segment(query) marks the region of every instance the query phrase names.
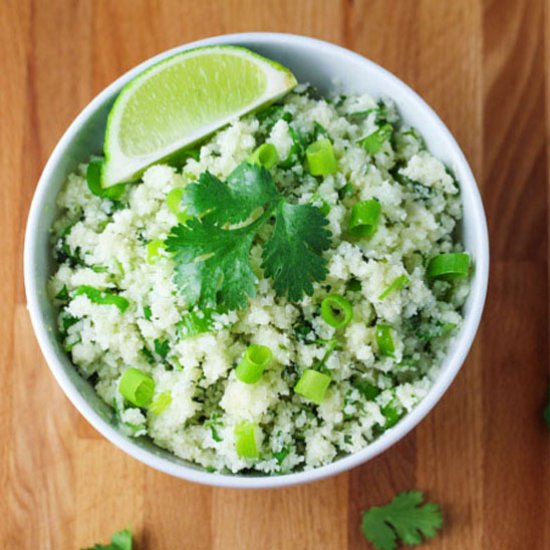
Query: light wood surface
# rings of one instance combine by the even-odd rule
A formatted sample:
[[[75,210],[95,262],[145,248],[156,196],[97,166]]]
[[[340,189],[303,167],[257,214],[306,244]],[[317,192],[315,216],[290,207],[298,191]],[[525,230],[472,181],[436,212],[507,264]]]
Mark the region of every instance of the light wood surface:
[[[374,0],[171,1],[109,0],[1,0],[0,7],[0,222],[2,245],[0,264],[0,549],[72,549],[108,540],[111,533],[130,524],[134,528],[138,549],[261,550],[370,548],[359,533],[360,510],[388,501],[399,491],[418,487],[443,506],[446,520],[442,533],[425,547],[446,550],[545,550],[550,548],[550,436],[540,419],[548,381],[548,108],[549,8],[540,0]],[[489,220],[492,250],[491,282],[484,319],[475,345],[460,375],[437,407],[415,431],[381,457],[346,474],[313,485],[275,491],[249,492],[206,488],[167,477],[134,461],[100,437],[77,413],[54,382],[37,347],[26,310],[22,274],[22,249],[27,210],[41,169],[66,126],[95,94],[125,70],[162,50],[209,35],[253,30],[293,32],[340,43],[382,64],[415,88],[436,109],[460,142],[478,179]]]

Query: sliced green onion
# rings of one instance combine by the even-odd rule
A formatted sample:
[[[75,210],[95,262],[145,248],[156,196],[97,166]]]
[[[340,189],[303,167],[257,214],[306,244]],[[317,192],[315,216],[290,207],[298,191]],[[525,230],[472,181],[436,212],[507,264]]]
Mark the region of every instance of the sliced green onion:
[[[279,158],[278,153],[276,148],[273,144],[269,143],[264,143],[257,148],[250,156],[248,159],[248,162],[255,165],[262,166],[268,170],[272,168],[279,162]]]
[[[188,338],[212,331],[214,322],[213,321],[213,315],[216,310],[208,309],[205,310],[191,311],[187,313],[183,316],[178,324],[178,328],[180,332],[180,336],[183,338]]]
[[[272,359],[272,352],[269,347],[252,343],[247,349],[241,361],[235,370],[236,377],[241,381],[248,384],[256,383],[261,377],[265,369]]]
[[[171,404],[172,400],[171,393],[169,392],[163,392],[149,405],[148,410],[154,414],[158,416]]]
[[[87,285],[80,286],[74,291],[73,296],[86,295],[91,302],[102,305],[115,305],[122,313],[129,307],[129,301],[125,298],[119,295],[106,291],[102,291]]]
[[[384,324],[378,324],[376,327],[376,340],[380,353],[385,356],[389,357],[393,357],[395,353],[395,347],[392,335],[392,329],[390,325]]]
[[[389,124],[385,124],[372,133],[363,138],[359,141],[360,145],[370,154],[374,154],[378,152],[382,147],[385,142],[390,138],[393,132],[393,127]]]
[[[88,187],[91,193],[99,197],[109,199],[114,201],[120,199],[124,193],[125,189],[125,184],[119,184],[111,186],[107,188],[103,188],[101,184],[101,177],[103,161],[100,159],[92,159],[88,165],[86,173],[86,178]]]
[[[323,299],[321,306],[321,315],[324,321],[331,326],[338,329],[346,327],[351,321],[353,317],[353,309],[351,303],[343,297],[335,294],[332,294]]]
[[[155,263],[157,259],[161,256],[161,250],[164,250],[165,246],[164,241],[158,239],[151,241],[147,244],[147,263],[151,264]]]
[[[411,280],[405,275],[401,275],[394,279],[378,297],[379,300],[383,300],[391,293],[403,289]]]
[[[431,259],[427,268],[427,276],[433,278],[441,278],[450,280],[467,277],[469,270],[469,255],[466,253],[449,253],[445,254],[442,254]]]
[[[256,437],[256,433],[257,427],[255,423],[244,421],[235,426],[234,430],[236,451],[239,456],[243,458],[257,458],[259,455]]]
[[[130,367],[123,372],[119,385],[119,390],[122,396],[128,401],[138,407],[147,407],[151,402],[154,394],[155,384],[153,378],[136,368]]]
[[[312,369],[306,369],[302,374],[294,389],[295,392],[305,398],[317,404],[321,404],[324,399],[331,380],[330,376]]]
[[[180,224],[185,224],[192,217],[186,213],[186,208],[182,204],[182,199],[185,188],[177,187],[168,192],[166,199],[166,203],[169,210],[176,215]]]
[[[375,232],[379,223],[381,212],[381,204],[375,199],[357,202],[352,208],[351,216],[348,230],[351,235],[358,237],[371,237]]]
[[[338,171],[338,163],[333,150],[332,144],[329,139],[325,138],[317,141],[309,145],[306,150],[306,154],[309,165],[309,170],[311,174],[315,176],[333,174]]]

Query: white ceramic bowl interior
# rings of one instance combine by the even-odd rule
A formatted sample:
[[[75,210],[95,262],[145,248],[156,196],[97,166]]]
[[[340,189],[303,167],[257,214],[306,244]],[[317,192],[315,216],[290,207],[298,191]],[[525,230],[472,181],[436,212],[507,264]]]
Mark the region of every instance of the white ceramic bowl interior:
[[[342,472],[373,458],[407,434],[435,405],[451,383],[465,359],[476,333],[484,304],[488,277],[488,238],[485,216],[475,180],[460,148],[447,128],[426,103],[410,88],[389,72],[359,55],[330,43],[295,35],[263,33],[247,33],[213,37],[167,51],[141,64],[118,79],[95,98],[72,123],[55,148],[44,169],[33,198],[27,226],[24,252],[26,293],[32,322],[40,347],[55,378],[73,404],[95,428],[114,444],[135,458],[156,469],[180,478],[211,485],[240,488],[269,488],[309,482]],[[208,473],[196,466],[179,459],[145,439],[134,440],[118,430],[111,409],[98,398],[90,384],[79,376],[56,337],[56,312],[47,296],[46,284],[55,267],[51,257],[50,228],[56,214],[55,199],[67,175],[94,153],[101,152],[107,114],[115,98],[123,86],[145,68],[174,53],[193,47],[212,44],[231,44],[242,45],[288,66],[301,82],[310,82],[324,93],[337,87],[349,92],[368,93],[376,97],[387,97],[394,100],[404,121],[421,132],[430,151],[452,168],[460,183],[464,212],[462,232],[466,250],[472,255],[475,267],[471,283],[471,291],[464,308],[465,321],[461,330],[452,343],[438,377],[425,399],[396,425],[363,450],[314,470],[278,476],[228,475]]]

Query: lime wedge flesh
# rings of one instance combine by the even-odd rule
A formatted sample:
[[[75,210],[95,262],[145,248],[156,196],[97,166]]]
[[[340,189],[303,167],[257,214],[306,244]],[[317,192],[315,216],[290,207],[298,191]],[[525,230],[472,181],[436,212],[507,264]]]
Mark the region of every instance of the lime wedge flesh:
[[[102,175],[102,186],[106,187],[137,179],[149,165],[169,157],[178,151],[197,142],[233,120],[281,97],[293,88],[297,83],[293,74],[286,68],[245,48],[233,46],[210,46],[184,51],[158,63],[140,74],[125,86],[112,107],[108,120],[104,146],[105,158]]]

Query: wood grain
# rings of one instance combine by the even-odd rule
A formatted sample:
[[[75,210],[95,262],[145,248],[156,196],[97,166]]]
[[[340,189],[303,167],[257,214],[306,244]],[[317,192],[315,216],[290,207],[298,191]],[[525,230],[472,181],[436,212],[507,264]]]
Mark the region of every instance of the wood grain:
[[[309,549],[338,550],[370,548],[358,531],[362,509],[388,501],[399,490],[418,488],[443,505],[446,520],[443,532],[425,547],[449,550],[550,550],[550,437],[540,418],[548,380],[548,209],[550,97],[546,83],[550,81],[550,6],[541,0],[367,0],[278,0],[269,4],[252,0],[217,0],[196,3],[189,0],[3,0],[0,4],[0,120],[3,128],[0,134],[0,222],[4,253],[0,265],[0,335],[0,377],[3,389],[0,408],[0,549],[73,549],[107,540],[113,531],[132,524],[139,549],[172,550]],[[492,254],[491,281],[484,320],[475,345],[455,383],[430,415],[414,432],[374,461],[341,476],[311,485],[274,491],[250,492],[207,488],[173,479],[147,468],[107,443],[70,405],[50,375],[32,335],[22,284],[22,245],[26,215],[40,171],[64,129],[89,100],[122,72],[160,51],[207,35],[257,30],[290,32],[314,36],[345,45],[387,67],[423,95],[456,135],[478,180],[489,220]]]

